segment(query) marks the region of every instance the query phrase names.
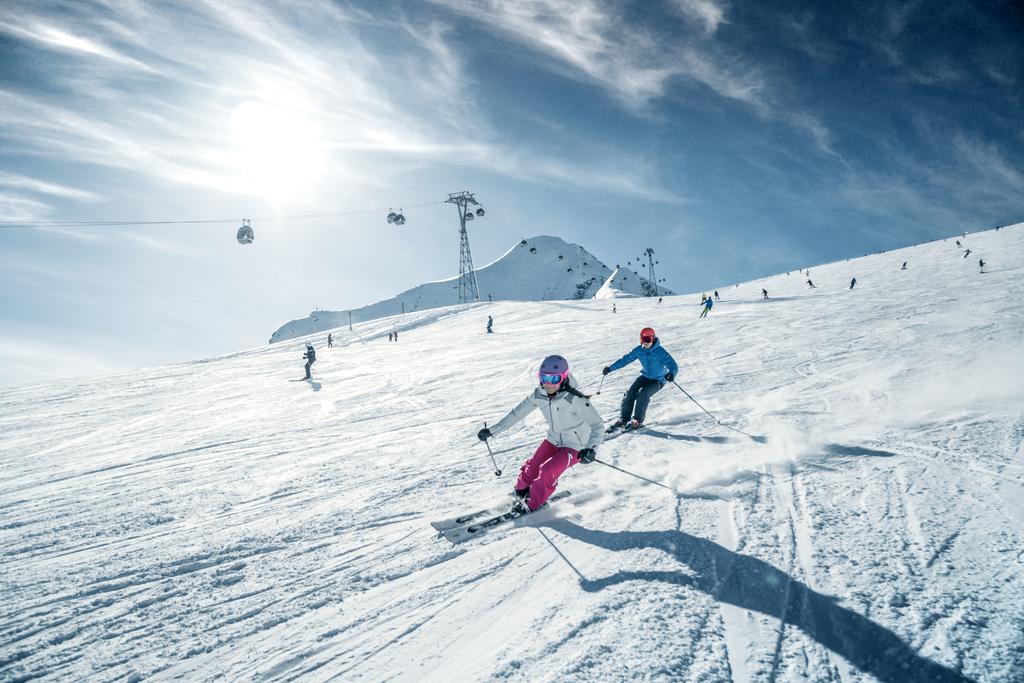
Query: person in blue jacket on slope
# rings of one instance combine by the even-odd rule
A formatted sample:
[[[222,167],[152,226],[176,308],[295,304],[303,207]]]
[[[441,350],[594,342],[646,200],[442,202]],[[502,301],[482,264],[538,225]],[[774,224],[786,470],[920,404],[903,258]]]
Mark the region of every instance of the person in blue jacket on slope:
[[[624,427],[628,430],[639,428],[643,424],[650,399],[667,382],[672,382],[678,370],[678,365],[669,352],[662,346],[653,328],[645,327],[640,332],[640,345],[607,367],[603,368],[604,376],[637,360],[641,362],[641,374],[625,393],[620,409],[620,418],[609,428],[608,433]]]

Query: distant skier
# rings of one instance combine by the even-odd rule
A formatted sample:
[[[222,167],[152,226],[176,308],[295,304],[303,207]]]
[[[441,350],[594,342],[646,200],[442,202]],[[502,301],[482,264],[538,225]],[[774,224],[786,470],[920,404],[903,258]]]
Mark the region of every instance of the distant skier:
[[[486,330],[487,334],[493,333],[493,320],[492,316],[488,315]]]
[[[962,246],[959,240],[956,240],[956,245],[958,248],[962,248]]]
[[[613,303],[613,307],[612,312],[615,313],[617,312],[616,304]]]
[[[660,297],[659,297],[658,302],[659,306],[662,302],[662,299],[664,298]]]
[[[963,258],[965,258],[966,259],[972,252],[970,248],[968,248],[965,253]]]
[[[810,289],[811,288],[816,288],[816,286],[815,286],[810,278],[808,278],[807,281],[806,281]]]
[[[399,332],[396,330],[394,330],[393,333],[393,338],[394,342],[397,342],[398,340]]]
[[[305,352],[302,357],[306,359],[305,368],[305,375],[304,379],[308,380],[311,379],[311,366],[316,362],[316,354],[314,348],[311,343],[307,343],[306,346]]]
[[[602,370],[604,376],[637,360],[641,362],[641,374],[625,393],[620,408],[620,418],[609,428],[609,432],[622,428],[635,429],[642,426],[651,397],[660,390],[665,383],[673,381],[678,369],[678,365],[671,355],[660,343],[653,328],[645,327],[640,331],[640,345],[613,363]]]
[[[763,288],[762,291],[763,299],[767,300],[769,298],[767,290]]]
[[[704,294],[702,294],[701,305],[703,306],[708,297]]]
[[[332,348],[333,346],[333,338],[331,333],[329,333],[327,339],[327,344],[328,348]]]
[[[393,340],[393,334],[392,332],[388,332],[388,338],[389,342],[392,342]]]
[[[854,276],[851,280],[850,285],[850,286],[851,291],[855,286],[857,282],[856,278]]]
[[[704,302],[704,306],[702,311],[699,317],[702,318],[706,317],[712,308],[713,304],[713,300],[711,297],[707,297],[706,301]]]
[[[907,263],[905,260],[902,265],[901,270],[907,270]]]
[[[979,265],[981,273],[984,273],[985,261],[984,263],[983,259],[979,259]]]
[[[544,359],[538,372],[539,386],[505,416],[491,427],[480,430],[477,435],[480,440],[485,440],[519,422],[535,409],[540,409],[549,425],[548,433],[533,455],[522,466],[514,487],[515,502],[512,511],[518,514],[526,514],[540,508],[555,490],[559,476],[578,462],[592,463],[596,456],[595,450],[603,440],[604,423],[586,395],[579,390],[569,370],[569,363],[563,356],[553,355]]]
[[[714,292],[714,297],[716,301],[720,301],[720,297],[718,292],[716,289]]]

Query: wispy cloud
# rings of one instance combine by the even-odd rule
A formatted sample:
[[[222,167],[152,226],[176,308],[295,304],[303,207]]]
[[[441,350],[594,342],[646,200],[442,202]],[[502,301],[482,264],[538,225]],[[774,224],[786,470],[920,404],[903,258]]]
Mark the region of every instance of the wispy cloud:
[[[23,196],[0,193],[0,221],[11,222],[22,222],[35,220],[40,216],[45,216],[52,210],[51,206],[43,202]]]
[[[26,176],[0,172],[0,187],[16,188],[38,193],[83,201],[99,201],[103,198],[95,193],[66,186],[59,184],[47,182]]]
[[[712,0],[675,0],[675,4],[682,12],[686,16],[701,23],[708,34],[714,33],[722,23],[726,22],[725,15],[725,4]]]
[[[615,11],[614,6],[592,0],[537,0],[526,3],[511,3],[500,0],[432,0],[437,3],[487,26],[512,41],[526,45],[544,56],[557,60],[551,66],[561,65],[568,75],[597,83],[629,108],[643,109],[651,100],[664,96],[674,79],[685,78],[701,83],[724,97],[759,106],[765,86],[755,66],[747,63],[737,64],[721,58],[711,50],[679,45],[648,30],[641,30]],[[680,9],[693,13],[717,27],[723,17],[715,12],[720,7],[709,0],[694,0]]]
[[[22,23],[16,19],[8,7],[8,12],[0,13],[0,31],[16,38],[38,42],[52,48],[98,57],[120,65],[151,73],[156,70],[139,60],[124,54],[98,40],[81,36],[63,27],[49,23],[52,19]]]

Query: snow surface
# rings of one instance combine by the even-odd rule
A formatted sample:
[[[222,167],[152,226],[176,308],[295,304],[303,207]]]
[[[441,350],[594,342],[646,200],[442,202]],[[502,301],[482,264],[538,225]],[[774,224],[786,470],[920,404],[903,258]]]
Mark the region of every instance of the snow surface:
[[[335,330],[336,348],[319,347],[313,382],[300,382],[302,340],[179,365],[41,386],[0,389],[0,596],[0,680],[157,680],[574,681],[911,681],[940,680],[1021,681],[1024,668],[1024,286],[1024,225],[967,237],[973,256],[964,260],[951,240],[813,268],[814,291],[796,271],[727,289],[707,319],[700,320],[697,295],[619,300],[617,316],[601,301],[506,302],[439,309]],[[574,495],[497,533],[455,547],[438,537],[428,522],[500,500],[545,430],[537,413],[493,442],[501,478],[474,433],[532,391],[538,360],[552,351],[566,354],[585,389],[596,391],[601,368],[631,348],[643,325],[652,325],[680,363],[679,384],[724,422],[765,440],[761,443],[719,426],[671,384],[653,399],[646,431],[614,438],[599,449],[599,458],[669,489],[597,463],[569,469],[560,483]],[[609,418],[636,365],[609,376],[594,403]],[[405,331],[396,344],[381,337],[397,325]],[[495,335],[483,333],[487,314],[495,316]]]
[[[617,266],[614,272],[584,248],[551,236],[540,236],[519,241],[494,262],[476,270],[480,299],[527,301],[574,300],[592,298],[600,291],[600,298],[643,294],[647,280],[628,268]],[[458,304],[459,276],[440,281],[424,284],[404,292],[395,297],[351,311],[353,322],[364,322],[385,317]],[[314,311],[308,316],[287,322],[272,334],[270,342],[275,343],[349,325],[349,311]],[[659,286],[659,291],[669,295],[675,292]],[[614,288],[619,292],[608,294],[609,288]]]

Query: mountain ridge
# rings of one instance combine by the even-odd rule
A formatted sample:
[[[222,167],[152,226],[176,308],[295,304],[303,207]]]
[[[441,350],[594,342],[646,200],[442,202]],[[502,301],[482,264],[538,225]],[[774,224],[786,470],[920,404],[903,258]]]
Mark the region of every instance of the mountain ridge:
[[[583,247],[552,236],[541,235],[520,240],[494,261],[475,271],[481,301],[523,301],[578,300],[593,298],[601,291],[601,298],[613,298],[617,296],[646,296],[653,288],[649,280],[628,267],[617,265],[612,269]],[[270,338],[271,344],[360,322],[458,304],[458,275],[450,278],[418,285],[390,298],[354,309],[339,311],[315,310],[307,316],[289,321],[277,329]],[[658,291],[662,296],[675,293],[659,285]]]

